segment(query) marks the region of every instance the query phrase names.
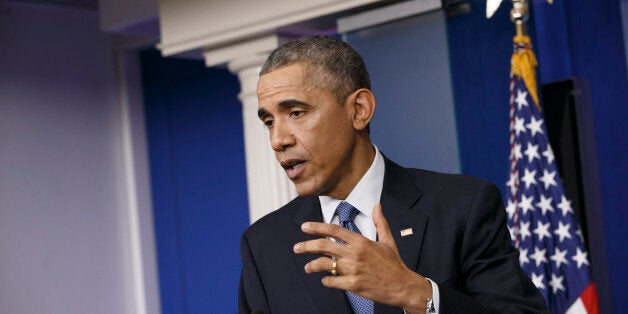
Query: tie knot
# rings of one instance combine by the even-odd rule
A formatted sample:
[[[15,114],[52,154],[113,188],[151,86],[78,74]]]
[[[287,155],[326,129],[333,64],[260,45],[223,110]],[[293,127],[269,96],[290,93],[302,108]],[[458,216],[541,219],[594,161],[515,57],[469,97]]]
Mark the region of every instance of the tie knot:
[[[349,203],[342,201],[338,206],[336,210],[336,212],[339,218],[340,224],[343,225],[347,222],[353,222],[355,217],[360,212],[354,207]]]

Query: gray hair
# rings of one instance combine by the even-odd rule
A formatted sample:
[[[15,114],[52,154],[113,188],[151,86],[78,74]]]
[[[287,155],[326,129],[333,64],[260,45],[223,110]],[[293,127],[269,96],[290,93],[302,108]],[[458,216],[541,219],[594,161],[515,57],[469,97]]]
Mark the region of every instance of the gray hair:
[[[261,69],[260,76],[278,69],[302,62],[306,67],[306,73],[309,83],[326,90],[333,94],[341,104],[352,92],[362,88],[372,89],[370,79],[363,59],[352,46],[345,42],[336,38],[322,35],[315,35],[302,37],[284,44],[273,51],[267,59]]]

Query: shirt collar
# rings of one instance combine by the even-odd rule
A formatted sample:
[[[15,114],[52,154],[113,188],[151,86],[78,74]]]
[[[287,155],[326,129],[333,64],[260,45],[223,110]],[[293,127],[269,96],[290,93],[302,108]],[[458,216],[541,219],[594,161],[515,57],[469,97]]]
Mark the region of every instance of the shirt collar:
[[[380,201],[383,184],[385,169],[385,163],[383,157],[376,146],[372,145],[375,149],[375,157],[370,167],[350,193],[345,201],[353,206],[370,219],[372,218],[372,209]],[[330,223],[335,213],[337,206],[344,200],[340,200],[327,196],[319,196],[323,217],[324,223]]]

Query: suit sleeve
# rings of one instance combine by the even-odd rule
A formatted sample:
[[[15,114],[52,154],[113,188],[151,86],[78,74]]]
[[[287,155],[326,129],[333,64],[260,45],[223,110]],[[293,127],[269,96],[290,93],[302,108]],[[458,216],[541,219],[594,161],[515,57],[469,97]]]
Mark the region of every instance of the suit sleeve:
[[[270,313],[266,295],[257,267],[253,257],[247,237],[247,233],[244,233],[241,239],[241,250],[242,268],[239,286],[238,301],[238,310],[239,314],[261,313]]]
[[[511,244],[510,236],[506,223],[506,215],[499,190],[492,184],[486,182],[481,185],[467,209],[464,229],[460,246],[460,261],[464,293],[445,287],[439,286],[440,294],[440,306],[439,310],[440,314],[459,313],[462,308],[465,313],[536,313],[549,312],[542,296],[519,266],[519,253]]]

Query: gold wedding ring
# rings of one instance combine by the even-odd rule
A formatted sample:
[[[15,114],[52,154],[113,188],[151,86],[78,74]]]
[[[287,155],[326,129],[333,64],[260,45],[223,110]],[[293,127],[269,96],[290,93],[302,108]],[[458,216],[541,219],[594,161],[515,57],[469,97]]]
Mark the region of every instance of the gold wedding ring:
[[[331,274],[333,275],[337,275],[337,268],[336,270],[337,265],[337,261],[335,260],[334,259],[332,263]]]

